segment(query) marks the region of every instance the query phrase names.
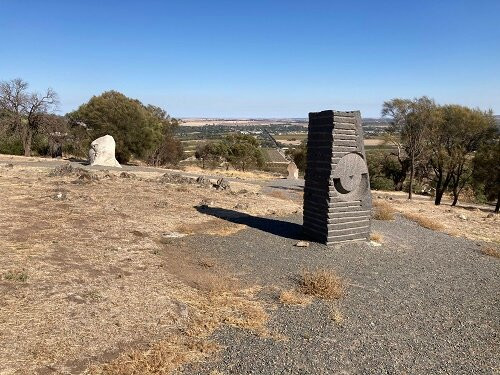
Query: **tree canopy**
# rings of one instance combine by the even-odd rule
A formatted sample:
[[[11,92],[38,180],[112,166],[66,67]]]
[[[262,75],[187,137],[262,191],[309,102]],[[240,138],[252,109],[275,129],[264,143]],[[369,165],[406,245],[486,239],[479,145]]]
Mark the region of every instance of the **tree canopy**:
[[[201,159],[204,167],[208,163],[213,166],[223,161],[225,161],[232,165],[233,167],[244,171],[256,167],[261,167],[265,164],[258,140],[254,136],[243,134],[229,134],[221,140],[216,142],[209,142],[202,145],[198,146],[195,154],[196,158]]]
[[[114,137],[117,145],[116,154],[119,163],[128,162],[132,156],[139,158],[148,158],[160,145],[165,135],[171,133],[169,129],[177,125],[177,121],[170,118],[164,109],[150,105],[146,106],[136,99],[132,99],[116,91],[109,91],[97,96],[92,97],[87,103],[82,105],[75,111],[68,115],[73,123],[84,123],[87,128],[92,139],[108,134]]]

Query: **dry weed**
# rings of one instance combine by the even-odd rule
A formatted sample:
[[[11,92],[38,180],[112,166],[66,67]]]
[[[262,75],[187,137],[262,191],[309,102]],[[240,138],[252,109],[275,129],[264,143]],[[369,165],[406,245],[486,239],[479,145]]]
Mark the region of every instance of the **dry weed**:
[[[383,241],[383,235],[378,232],[372,232],[370,235],[370,240],[380,243],[384,242]]]
[[[444,229],[443,225],[432,219],[422,215],[415,213],[404,213],[403,216],[409,220],[413,221],[419,225],[425,228],[436,231],[439,231]]]
[[[202,259],[199,261],[199,265],[204,268],[211,268],[215,266],[216,265],[216,261],[213,259]]]
[[[282,291],[279,298],[280,302],[284,304],[291,305],[299,305],[304,306],[308,305],[312,302],[312,298],[311,297],[299,292],[296,290],[289,290],[285,291]]]
[[[301,290],[304,294],[326,299],[336,299],[341,297],[343,293],[343,280],[332,271],[328,270],[317,270],[311,272],[307,271],[302,273]]]
[[[26,282],[28,278],[28,276],[27,272],[23,269],[24,270],[19,270],[9,271],[4,274],[3,277],[5,280],[21,282]]]
[[[394,220],[394,215],[396,211],[394,210],[390,204],[384,201],[373,201],[373,208],[374,206],[373,214],[373,218],[377,220]]]
[[[331,305],[330,310],[330,317],[333,322],[337,324],[341,324],[344,320],[344,316],[337,306],[335,305]]]
[[[500,258],[500,250],[496,249],[498,248],[490,247],[484,247],[480,249],[481,253],[485,255],[490,256],[497,258]]]
[[[170,373],[185,363],[201,361],[219,349],[218,345],[210,341],[189,337],[176,336],[174,339],[160,341],[154,344],[148,349],[144,351],[136,350],[123,354],[108,364],[91,367],[86,373],[92,375],[129,375],[142,374],[140,375],[166,374]]]

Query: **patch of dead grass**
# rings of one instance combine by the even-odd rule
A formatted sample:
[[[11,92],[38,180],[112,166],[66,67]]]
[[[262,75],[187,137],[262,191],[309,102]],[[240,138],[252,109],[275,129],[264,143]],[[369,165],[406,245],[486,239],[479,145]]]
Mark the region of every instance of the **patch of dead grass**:
[[[0,368],[9,368],[31,374],[49,365],[58,373],[82,373],[87,368],[90,357],[98,364],[109,360],[108,353],[126,352],[122,358],[135,358],[137,373],[146,373],[141,363],[148,363],[160,373],[179,362],[168,355],[170,348],[174,347],[177,354],[189,361],[197,350],[176,340],[204,340],[221,325],[233,325],[261,335],[268,335],[266,304],[257,298],[258,287],[241,285],[231,272],[224,273],[222,264],[212,267],[200,265],[197,258],[187,256],[188,249],[182,248],[182,239],[169,239],[166,245],[157,240],[164,233],[174,231],[179,225],[186,225],[189,233],[227,234],[244,227],[198,212],[193,205],[205,198],[217,202],[218,207],[230,209],[240,202],[248,205],[250,215],[266,215],[271,211],[278,215],[287,215],[297,210],[298,204],[283,205],[283,201],[269,196],[253,194],[239,195],[187,185],[187,191],[179,193],[173,185],[159,183],[147,173],[139,179],[101,178],[90,184],[74,183],[75,176],[48,176],[49,167],[24,167],[3,170],[0,182],[0,248],[5,249],[0,258],[1,279],[0,288]],[[3,279],[6,270],[22,270],[26,263],[30,265],[28,282],[23,284]],[[50,199],[55,189],[67,189],[69,198],[63,202]],[[161,365],[154,364],[160,355],[164,359]],[[182,332],[182,338],[177,338],[171,332]]]
[[[219,350],[219,346],[211,341],[190,337],[183,337],[178,335],[173,339],[158,341],[146,350],[134,350],[120,356],[111,362],[100,366],[92,366],[86,373],[90,375],[149,375],[166,374],[170,373],[184,364],[190,362],[199,362]]]
[[[384,201],[377,200],[373,200],[373,218],[377,220],[394,220],[394,216],[396,211],[390,204]]]
[[[304,271],[301,276],[301,291],[302,293],[324,299],[338,299],[343,295],[344,287],[343,280],[331,270],[324,270],[309,271]]]
[[[489,246],[487,247],[482,247],[480,251],[483,255],[485,255],[500,259],[500,250],[496,248]]]
[[[378,232],[372,232],[370,235],[370,240],[380,243],[384,242],[383,241],[383,235]]]
[[[341,324],[344,320],[344,315],[336,305],[331,305],[330,308],[330,318],[333,322],[337,324]]]
[[[288,290],[282,291],[279,297],[279,301],[283,304],[290,305],[296,305],[305,306],[309,305],[312,301],[312,298],[294,289],[290,290]]]
[[[403,216],[409,220],[413,221],[422,227],[432,230],[436,231],[440,231],[444,229],[444,226],[438,222],[433,219],[418,213],[403,213]]]

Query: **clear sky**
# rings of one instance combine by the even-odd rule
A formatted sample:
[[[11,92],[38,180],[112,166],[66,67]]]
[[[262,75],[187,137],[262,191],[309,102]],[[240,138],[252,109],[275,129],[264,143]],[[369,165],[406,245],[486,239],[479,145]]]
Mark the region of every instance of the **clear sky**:
[[[440,103],[456,103],[500,112],[500,0],[342,1],[257,1],[184,1],[0,0],[0,81],[20,77],[29,82],[33,91],[51,87],[61,96],[61,114],[74,109],[94,95],[113,89],[145,102],[163,107],[175,117],[307,117],[308,112],[326,109],[350,110],[359,109],[364,117],[379,116],[383,101],[396,97],[430,96]]]

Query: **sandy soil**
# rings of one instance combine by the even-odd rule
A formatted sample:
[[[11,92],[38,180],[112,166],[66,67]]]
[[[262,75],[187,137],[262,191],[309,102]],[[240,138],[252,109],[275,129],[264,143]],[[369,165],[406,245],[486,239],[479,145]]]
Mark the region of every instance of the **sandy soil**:
[[[124,364],[137,366],[137,373],[147,374],[148,361],[156,361],[159,349],[163,359],[158,368],[170,371],[185,361],[202,360],[207,354],[206,345],[196,344],[221,324],[229,324],[265,333],[266,314],[262,303],[254,299],[259,286],[238,284],[234,270],[227,270],[210,260],[192,259],[184,255],[183,239],[170,238],[174,234],[206,233],[213,235],[228,235],[245,227],[202,214],[194,206],[201,203],[256,215],[288,215],[300,209],[298,204],[260,194],[256,185],[233,184],[231,193],[194,185],[161,183],[154,173],[137,173],[135,178],[119,178],[118,172],[94,171],[99,180],[80,179],[78,175],[49,177],[50,168],[24,167],[1,164],[0,172],[0,296],[0,374],[79,373],[86,370],[90,373],[108,374],[122,373]],[[125,361],[117,354],[139,349],[133,361]],[[114,359],[113,369],[98,365]],[[176,354],[172,357],[163,355],[165,351]]]

